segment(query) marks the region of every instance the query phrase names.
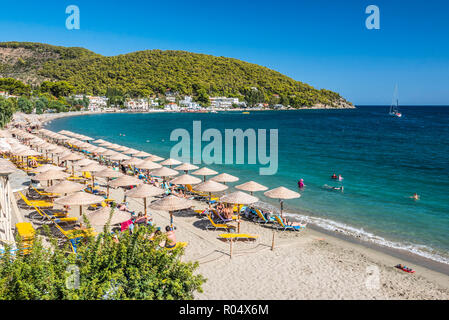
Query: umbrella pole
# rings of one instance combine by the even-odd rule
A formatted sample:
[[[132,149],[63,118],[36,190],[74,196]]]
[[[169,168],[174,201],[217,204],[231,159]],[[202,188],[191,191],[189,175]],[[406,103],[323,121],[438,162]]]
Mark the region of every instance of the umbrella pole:
[[[275,238],[275,233],[273,229],[272,240],[271,250],[273,251],[274,250]]]
[[[240,233],[240,210],[238,210],[238,233]],[[237,208],[239,208],[239,206],[237,203]]]
[[[232,259],[232,248],[233,240],[231,237],[230,242],[230,259]]]
[[[82,215],[82,206],[80,206],[80,218]]]
[[[280,204],[281,210],[280,208],[281,213],[280,211],[281,218],[283,218],[283,202],[284,201],[280,200]]]
[[[172,229],[173,227],[173,215],[171,211],[170,212],[170,223]]]
[[[144,208],[145,218],[147,218],[147,200],[145,196],[144,201]]]
[[[211,209],[211,192],[209,192],[209,209]]]
[[[108,176],[107,181],[107,197],[109,200],[109,183],[110,179]]]

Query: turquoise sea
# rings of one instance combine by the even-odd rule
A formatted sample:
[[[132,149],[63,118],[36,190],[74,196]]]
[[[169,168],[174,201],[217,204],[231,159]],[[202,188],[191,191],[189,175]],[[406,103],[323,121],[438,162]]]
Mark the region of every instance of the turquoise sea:
[[[388,107],[374,106],[363,106],[353,110],[311,110],[259,112],[251,111],[249,115],[238,112],[228,112],[201,114],[173,113],[128,114],[122,113],[61,118],[48,124],[47,128],[54,131],[65,129],[143,150],[164,157],[169,157],[171,148],[177,143],[170,141],[170,133],[177,128],[184,128],[191,132],[193,121],[201,121],[203,130],[214,127],[224,133],[224,129],[279,129],[279,169],[275,176],[259,176],[259,165],[206,165],[220,172],[225,172],[240,177],[239,183],[254,180],[271,188],[282,185],[297,191],[297,181],[302,177],[306,185],[301,198],[285,201],[286,211],[293,216],[310,221],[330,230],[338,229],[346,233],[390,247],[400,248],[449,264],[449,107],[402,107],[403,118],[394,118],[388,115]],[[344,186],[344,192],[330,191],[323,188],[326,184],[330,186]],[[340,174],[345,178],[341,183],[330,179],[332,173]],[[263,197],[263,193],[255,193],[262,200],[277,205],[276,201]],[[415,191],[422,197],[418,202],[409,198]]]

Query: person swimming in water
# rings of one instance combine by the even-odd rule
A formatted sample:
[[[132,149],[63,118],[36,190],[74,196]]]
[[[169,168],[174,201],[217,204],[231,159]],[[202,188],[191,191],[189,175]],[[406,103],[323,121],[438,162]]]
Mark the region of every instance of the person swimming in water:
[[[298,181],[298,185],[299,189],[303,189],[305,186],[304,181],[305,180],[301,179]]]
[[[339,173],[338,178],[338,180],[341,181],[344,179]]]
[[[420,198],[420,196],[416,193],[414,193],[410,198],[414,199],[415,200],[419,200]]]
[[[337,179],[337,175],[334,173],[331,177],[331,179]]]

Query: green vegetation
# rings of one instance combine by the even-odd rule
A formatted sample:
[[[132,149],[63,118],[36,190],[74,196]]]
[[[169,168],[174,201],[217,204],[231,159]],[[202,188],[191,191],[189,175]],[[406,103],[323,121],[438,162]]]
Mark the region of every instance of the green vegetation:
[[[258,103],[282,104],[297,107],[312,106],[316,104],[322,104],[335,107],[348,104],[339,94],[325,89],[319,90],[267,68],[235,59],[180,51],[147,50],[111,57],[102,56],[85,49],[57,47],[45,44],[9,42],[0,44],[0,62],[3,66],[0,70],[0,76],[6,77],[12,74],[19,74],[24,78],[31,78],[35,81],[42,79],[53,82],[64,82],[55,86],[40,80],[41,92],[48,92],[57,97],[63,94],[72,93],[95,95],[106,95],[113,98],[113,104],[121,105],[124,96],[134,97],[163,96],[168,90],[180,94],[192,95],[196,101],[208,105],[208,96],[221,96],[236,97],[247,102],[250,107]],[[31,71],[27,69],[16,59],[12,62],[2,57],[2,48],[25,51],[22,59],[27,66],[32,59],[34,66]]]
[[[12,117],[15,109],[14,102],[10,99],[6,99],[0,96],[0,128],[2,128],[7,124],[8,124]]]
[[[77,254],[69,253],[68,245],[63,248],[58,247],[56,240],[50,237],[50,247],[44,247],[40,240],[34,241],[30,254],[12,256],[8,250],[0,258],[0,300],[108,300],[143,299],[148,300],[193,299],[193,294],[197,291],[202,292],[201,286],[205,279],[200,275],[193,275],[199,264],[181,262],[180,258],[183,254],[182,248],[169,251],[158,246],[165,236],[159,234],[152,242],[149,238],[154,230],[144,227],[139,227],[132,235],[127,231],[119,234],[118,242],[110,232],[103,232],[96,239],[90,238],[78,246]]]

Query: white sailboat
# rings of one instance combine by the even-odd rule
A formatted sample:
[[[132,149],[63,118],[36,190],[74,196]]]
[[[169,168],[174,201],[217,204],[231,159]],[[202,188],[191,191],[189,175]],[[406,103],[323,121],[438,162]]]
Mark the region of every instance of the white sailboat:
[[[394,94],[393,101],[390,107],[389,114],[391,116],[400,117],[398,118],[402,117],[402,114],[403,113],[399,112],[398,93],[398,87],[396,84]]]

